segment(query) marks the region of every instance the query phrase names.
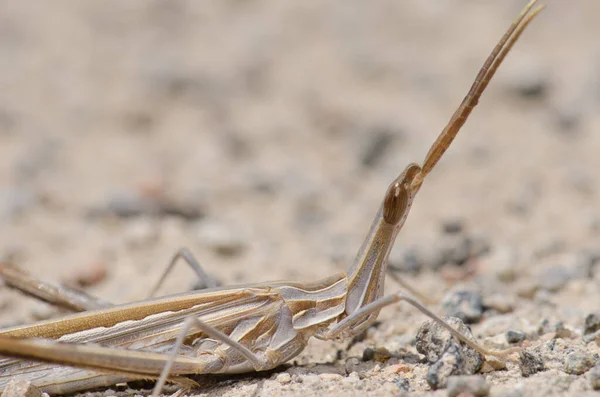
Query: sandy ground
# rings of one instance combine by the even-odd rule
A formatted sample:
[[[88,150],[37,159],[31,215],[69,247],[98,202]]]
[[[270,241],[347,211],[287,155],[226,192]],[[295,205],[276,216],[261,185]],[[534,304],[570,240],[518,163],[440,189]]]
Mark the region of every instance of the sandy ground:
[[[189,247],[211,274],[224,284],[264,281],[268,279],[312,280],[344,270],[356,253],[389,183],[410,162],[420,162],[467,90],[478,68],[525,1],[410,0],[273,2],[265,1],[137,1],[116,2],[25,1],[0,3],[0,257],[48,280],[91,283],[86,291],[118,303],[144,298],[178,247]],[[423,186],[391,257],[394,267],[410,271],[406,277],[424,293],[441,299],[450,288],[476,290],[484,300],[483,318],[471,327],[476,338],[503,341],[509,328],[527,333],[526,347],[553,343],[557,358],[531,377],[523,377],[516,365],[484,374],[494,396],[591,394],[592,370],[581,375],[567,374],[565,360],[569,354],[597,355],[600,342],[584,338],[584,319],[600,309],[600,172],[600,48],[599,1],[547,1],[548,7],[523,35],[447,155]],[[213,380],[196,395],[226,396],[259,395],[446,395],[446,390],[432,391],[425,379],[429,366],[414,348],[415,335],[426,318],[405,304],[383,310],[380,324],[346,352],[346,344],[314,341],[292,365],[265,375]],[[53,314],[45,305],[2,288],[0,321],[5,326],[33,321]],[[191,271],[181,266],[160,293],[178,292],[191,288]],[[488,249],[471,252],[452,266],[453,241],[464,245],[474,241]],[[359,360],[367,348],[385,347],[393,356],[388,360]],[[459,237],[442,231],[460,227]],[[389,281],[387,292],[399,289]]]

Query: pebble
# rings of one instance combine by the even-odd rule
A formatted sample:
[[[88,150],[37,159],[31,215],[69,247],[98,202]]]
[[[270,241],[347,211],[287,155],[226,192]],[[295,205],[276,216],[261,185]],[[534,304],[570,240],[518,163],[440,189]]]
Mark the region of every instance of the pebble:
[[[463,375],[459,376],[450,376],[448,379],[448,397],[456,397],[460,395],[468,395],[476,397],[484,397],[489,395],[490,386],[482,375]]]
[[[427,374],[426,379],[430,387],[435,390],[445,387],[449,376],[454,375],[470,375],[476,373],[482,366],[484,359],[479,353],[458,341],[447,330],[431,320],[424,323],[419,330],[416,339],[416,348],[418,352],[426,356],[428,362],[433,363],[430,367]],[[453,317],[446,317],[445,319],[449,324],[472,340],[473,338],[471,333],[468,328],[460,319]]]
[[[450,290],[445,296],[442,301],[442,309],[445,315],[459,318],[466,323],[470,324],[479,322],[483,314],[483,298],[479,292],[467,290]]]
[[[2,397],[42,397],[43,395],[39,389],[32,385],[30,381],[18,380],[11,380],[6,386],[1,396]]]
[[[529,350],[524,349],[520,354],[518,363],[521,371],[521,373],[524,377],[528,377],[538,372],[545,370],[545,368],[541,357],[539,354]]]
[[[585,334],[590,334],[595,332],[600,329],[600,313],[592,313],[588,315],[587,315],[585,319],[584,335]]]
[[[564,372],[575,375],[580,375],[586,372],[595,365],[598,359],[598,356],[583,352],[571,352],[567,357],[564,364]]]
[[[319,375],[319,377],[320,379],[326,381],[341,381],[343,378],[343,376],[339,374],[335,373],[323,373]]]
[[[291,383],[292,379],[290,374],[283,372],[285,373],[278,374],[275,380],[281,384],[286,384]]]
[[[508,343],[519,343],[525,340],[526,336],[523,332],[516,330],[508,330],[506,333],[506,339]]]
[[[596,366],[592,368],[589,372],[589,374],[590,384],[593,390],[600,390],[600,365],[596,365]]]
[[[599,347],[600,345],[600,330],[598,330],[594,332],[593,333],[584,335],[582,339],[583,339],[584,343],[589,343],[593,341],[596,341],[596,343]]]
[[[370,370],[372,366],[372,363],[362,361],[356,357],[349,357],[345,362],[345,370],[347,374],[357,373],[361,378],[365,376],[366,372]]]
[[[369,361],[374,360],[380,362],[385,362],[391,358],[391,354],[387,348],[383,347],[379,347],[374,349],[372,348],[366,348],[363,352],[362,361]]]

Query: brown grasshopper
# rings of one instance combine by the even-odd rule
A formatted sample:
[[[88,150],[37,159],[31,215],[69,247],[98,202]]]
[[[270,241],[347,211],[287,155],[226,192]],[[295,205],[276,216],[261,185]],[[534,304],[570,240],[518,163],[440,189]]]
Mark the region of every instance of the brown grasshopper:
[[[448,330],[459,340],[484,355],[505,356],[520,349],[489,350],[457,331],[423,305],[412,294],[400,293],[382,296],[388,258],[397,235],[404,224],[414,199],[424,180],[450,145],[508,52],[529,23],[544,7],[532,9],[537,0],[532,0],[511,25],[485,62],[467,95],[429,151],[422,166],[410,164],[389,186],[369,232],[354,261],[347,271],[314,283],[271,282],[214,288],[119,305],[112,305],[68,289],[37,281],[11,267],[3,267],[0,272],[8,283],[43,299],[69,306],[83,312],[29,325],[0,330],[0,354],[11,358],[0,359],[0,389],[13,377],[28,380],[50,394],[61,394],[141,379],[158,379],[153,395],[160,393],[165,382],[172,382],[189,389],[198,385],[184,376],[195,374],[231,374],[272,369],[298,355],[305,347],[311,337],[328,340],[354,337],[373,324],[382,308],[401,301],[407,302]],[[202,269],[191,259],[198,273],[205,275]]]

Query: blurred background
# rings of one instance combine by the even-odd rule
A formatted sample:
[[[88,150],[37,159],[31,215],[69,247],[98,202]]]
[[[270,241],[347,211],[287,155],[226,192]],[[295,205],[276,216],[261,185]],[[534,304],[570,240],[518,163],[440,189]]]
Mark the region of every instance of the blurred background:
[[[344,270],[356,253],[389,183],[411,162],[420,162],[466,92],[486,57],[526,1],[412,0],[274,2],[225,0],[212,2],[141,1],[4,1],[0,6],[0,257],[44,278],[80,285],[109,300],[119,303],[144,298],[178,247],[188,247],[211,274],[225,284],[281,279],[310,280]],[[424,184],[394,251],[392,265],[411,272],[424,292],[438,291],[450,281],[510,270],[516,286],[540,290],[538,274],[559,268],[559,282],[579,277],[568,270],[574,259],[599,249],[600,129],[600,3],[595,0],[572,2],[546,0],[548,7],[530,26],[503,65],[447,155]],[[453,260],[441,254],[428,262],[428,254],[448,248],[444,234],[462,232],[484,252],[465,272],[458,263],[440,275],[439,266]],[[3,325],[45,317],[44,307],[2,289]],[[185,291],[193,284],[190,270],[181,265],[161,292]],[[558,297],[565,306],[594,291],[585,286],[563,290]]]

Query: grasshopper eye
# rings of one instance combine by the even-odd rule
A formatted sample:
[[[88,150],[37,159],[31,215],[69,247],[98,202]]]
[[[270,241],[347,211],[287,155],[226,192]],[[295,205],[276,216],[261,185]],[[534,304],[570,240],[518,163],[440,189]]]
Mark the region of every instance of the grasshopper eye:
[[[395,225],[399,224],[407,210],[409,201],[409,193],[405,185],[398,181],[389,188],[383,203],[383,218],[388,224]]]
[[[389,224],[394,225],[398,225],[404,218],[409,210],[414,196],[411,189],[412,183],[415,178],[421,171],[421,167],[413,163],[408,165],[404,172],[391,184],[387,191],[384,199],[382,212],[384,220]]]

